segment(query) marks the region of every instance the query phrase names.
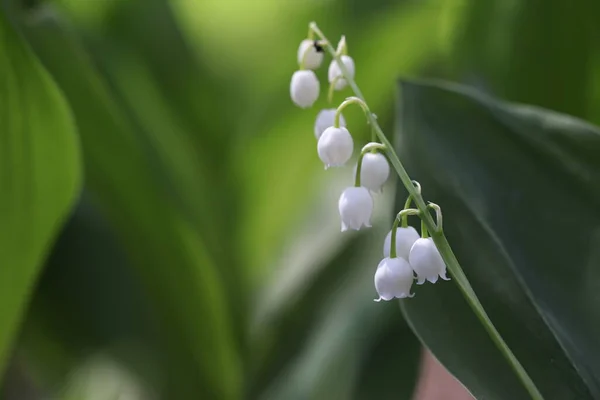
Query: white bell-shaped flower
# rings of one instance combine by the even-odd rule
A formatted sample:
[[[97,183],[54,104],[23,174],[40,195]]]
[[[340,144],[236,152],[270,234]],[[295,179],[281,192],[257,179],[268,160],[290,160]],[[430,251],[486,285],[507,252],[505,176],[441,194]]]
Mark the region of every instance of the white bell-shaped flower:
[[[420,237],[417,231],[412,227],[410,226],[405,228],[403,227],[398,227],[396,231],[396,253],[397,257],[401,257],[408,261],[410,251],[413,245]],[[392,231],[390,230],[386,237],[384,241],[383,252],[384,257],[390,257],[391,245],[391,237]]]
[[[341,78],[342,72],[337,60],[334,59],[330,64],[328,70],[328,80],[330,84],[336,79],[335,90],[340,90],[344,89],[347,85],[346,79]],[[354,78],[355,72],[355,67],[354,60],[350,56],[346,55],[342,55],[341,59],[349,74],[351,78]],[[340,78],[336,80],[337,77],[341,77]]]
[[[366,187],[373,192],[380,192],[383,185],[388,179],[390,172],[389,163],[383,154],[378,152],[376,153],[367,153],[363,156],[361,168],[361,185]]]
[[[334,125],[334,121],[336,112],[336,109],[324,109],[319,112],[315,121],[314,132],[316,139],[318,140],[326,129]],[[341,127],[346,127],[346,122],[342,114],[340,114],[339,123]]]
[[[387,301],[397,298],[405,298],[415,296],[410,291],[413,281],[413,272],[408,262],[402,258],[389,258],[385,257],[379,264],[375,273],[374,280],[375,287],[380,298],[374,300],[378,302],[382,300]]]
[[[319,96],[320,86],[319,81],[315,73],[311,70],[299,70],[293,73],[290,85],[290,93],[292,101],[298,106],[302,108],[307,108],[312,106]]]
[[[342,166],[349,160],[352,155],[354,145],[352,137],[345,127],[339,127],[339,128],[331,126],[325,130],[319,139],[317,147],[319,157],[324,164],[326,169],[330,167],[337,167]]]
[[[431,238],[419,238],[413,245],[410,251],[408,260],[411,267],[417,275],[417,284],[423,284],[426,280],[432,283],[436,283],[439,277],[445,280],[450,280],[446,276],[446,266],[435,244]]]
[[[315,42],[309,39],[304,39],[300,44],[297,55],[297,60],[299,65],[303,65],[304,68],[313,70],[319,68],[322,63],[324,56],[324,51],[318,51],[314,44]]]
[[[338,205],[339,211],[341,218],[341,228],[342,232],[349,229],[358,230],[363,226],[367,227],[371,227],[370,219],[373,209],[373,200],[368,190],[362,186],[360,187],[349,187],[344,190],[340,197]]]

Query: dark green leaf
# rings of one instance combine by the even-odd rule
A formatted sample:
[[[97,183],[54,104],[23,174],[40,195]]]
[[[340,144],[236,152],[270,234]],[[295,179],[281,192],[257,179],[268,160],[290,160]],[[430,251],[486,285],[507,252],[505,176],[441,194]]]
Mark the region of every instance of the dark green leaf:
[[[6,20],[4,15],[0,15],[0,150],[0,259],[0,371],[4,367],[12,339],[19,325],[22,311],[27,302],[30,291],[46,255],[78,192],[81,179],[79,145],[73,120],[67,105],[55,84]]]
[[[423,185],[425,198],[441,205],[444,212],[444,227],[450,242],[474,289],[501,334],[547,399],[590,399],[600,397],[600,347],[597,339],[600,335],[600,298],[597,294],[600,271],[600,185],[600,129],[579,120],[535,107],[502,103],[466,88],[445,83],[405,82],[402,86],[402,102],[398,116],[400,125],[398,149],[412,176]],[[451,281],[417,287],[415,299],[401,302],[406,315],[416,332],[442,363],[480,399],[526,399],[527,395]],[[402,207],[404,193],[399,193],[396,207]]]

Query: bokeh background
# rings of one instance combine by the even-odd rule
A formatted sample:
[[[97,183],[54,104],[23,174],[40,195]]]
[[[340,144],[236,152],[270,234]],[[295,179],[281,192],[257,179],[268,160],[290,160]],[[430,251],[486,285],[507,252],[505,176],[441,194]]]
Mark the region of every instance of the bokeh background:
[[[318,71],[323,91],[318,102],[309,110],[295,108],[289,98],[289,78],[297,68],[296,51],[313,19],[334,43],[345,33],[356,68],[356,80],[389,137],[395,137],[394,110],[400,77],[437,77],[462,82],[510,100],[531,103],[600,123],[600,53],[596,3],[590,1],[372,0],[89,0],[3,1],[3,13],[55,82],[71,110],[81,147],[84,181],[73,208],[39,268],[39,276],[18,302],[23,312],[14,330],[3,386],[5,399],[355,399],[410,399],[414,392],[423,350],[402,318],[397,303],[376,304],[372,278],[393,213],[394,180],[375,198],[376,212],[371,231],[340,233],[336,202],[341,190],[352,182],[352,168],[325,171],[317,156],[312,124],[320,108],[333,107],[352,92],[336,93],[333,106],[326,103],[326,65]],[[369,131],[359,108],[344,113],[357,144],[367,142]]]

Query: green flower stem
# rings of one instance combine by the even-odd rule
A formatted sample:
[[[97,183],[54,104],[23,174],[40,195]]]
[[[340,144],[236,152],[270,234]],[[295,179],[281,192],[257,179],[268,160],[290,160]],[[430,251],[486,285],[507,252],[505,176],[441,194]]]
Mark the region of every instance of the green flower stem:
[[[364,146],[360,154],[357,162],[357,166],[355,176],[355,187],[361,187],[361,171],[364,155],[370,152],[381,151],[385,151],[386,147],[379,143],[372,142]]]
[[[327,99],[328,97],[328,103],[332,103],[335,90],[335,86],[338,80],[343,79],[343,76],[339,75],[333,79],[329,86],[328,93]]]
[[[436,232],[443,232],[443,218],[440,206],[434,203],[430,202],[429,201],[428,208],[435,210],[436,214]]]
[[[358,97],[349,97],[339,105],[336,111],[334,119],[334,127],[339,128],[340,116],[343,110],[348,106],[352,104],[356,104],[360,105],[364,112],[367,119],[368,119],[370,114],[371,114],[369,109],[365,101]],[[325,48],[329,49],[330,46],[332,50],[333,49],[330,45]]]
[[[412,196],[409,194],[406,201],[403,209],[409,209],[412,203]],[[418,194],[420,195],[421,193],[421,186],[417,181],[413,180],[412,182],[416,188]],[[408,226],[407,215],[403,215],[402,222],[402,227],[405,228]],[[387,156],[385,157],[389,160]]]
[[[395,245],[396,241],[396,237],[398,226],[400,221],[402,221],[403,227],[407,227],[403,225],[406,222],[408,215],[419,215],[420,211],[416,209],[405,209],[398,213],[393,223],[391,232],[390,249],[390,258],[397,258],[396,246]]]
[[[428,238],[429,236],[429,235],[428,231],[427,226],[425,223],[424,218],[422,218],[421,221],[421,237],[424,238]]]
[[[338,63],[343,75],[358,99],[362,101],[367,119],[372,126],[381,142],[387,148],[386,153],[393,167],[396,171],[401,181],[409,193],[420,213],[424,226],[431,232],[431,236],[439,251],[447,267],[467,302],[489,335],[491,339],[503,355],[530,395],[533,400],[543,400],[543,397],[523,367],[502,338],[485,311],[456,258],[442,230],[437,230],[433,219],[422,196],[417,191],[406,171],[378,123],[376,118],[369,110],[362,92],[341,61],[340,57],[316,24],[312,22],[309,27],[321,39],[328,42],[325,48]]]

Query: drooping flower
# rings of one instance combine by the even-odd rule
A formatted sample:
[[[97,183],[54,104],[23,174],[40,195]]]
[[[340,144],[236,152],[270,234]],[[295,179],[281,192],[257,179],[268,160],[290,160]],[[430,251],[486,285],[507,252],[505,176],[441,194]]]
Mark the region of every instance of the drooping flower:
[[[411,267],[417,275],[417,284],[423,284],[426,280],[432,283],[437,283],[438,277],[444,280],[449,280],[446,275],[446,266],[435,244],[431,238],[419,238],[414,243],[410,251],[408,260]]]
[[[398,227],[396,231],[396,253],[397,257],[405,258],[405,260],[409,260],[409,254],[411,249],[413,245],[420,237],[417,231],[412,227],[410,226],[405,228],[403,227]],[[392,230],[387,235],[384,241],[383,252],[384,257],[390,257],[391,244],[391,240]]]
[[[317,51],[314,40],[306,39],[300,43],[297,54],[297,60],[299,65],[303,65],[304,68],[314,70],[320,67],[322,63],[324,55],[323,51]]]
[[[302,108],[307,108],[312,106],[319,96],[320,86],[317,76],[312,70],[298,70],[292,75],[290,86],[290,93],[292,101],[298,106]]]
[[[317,147],[318,154],[320,158],[325,165],[325,168],[342,166],[349,160],[352,155],[354,145],[352,137],[345,127],[339,127],[339,128],[331,126],[325,130],[319,139]]]
[[[317,140],[318,140],[326,129],[334,125],[334,121],[336,112],[336,109],[322,109],[318,114],[315,121],[314,133]],[[346,122],[342,114],[340,114],[339,123],[341,127],[346,127]]]
[[[358,230],[363,226],[366,227],[371,227],[370,219],[373,209],[373,200],[368,190],[363,187],[347,187],[341,195],[339,201],[338,206],[341,219],[341,228],[342,232],[349,229]]]
[[[375,273],[374,280],[375,287],[380,298],[374,300],[378,302],[382,300],[387,301],[397,298],[405,298],[415,296],[410,291],[413,281],[413,272],[408,262],[402,258],[389,258],[385,257],[379,264]]]
[[[360,179],[361,177],[361,185],[366,187],[373,192],[377,192],[381,191],[381,187],[385,183],[389,176],[390,170],[389,163],[383,154],[378,152],[374,153],[365,153],[362,160]]]
[[[335,80],[336,82],[334,86],[335,90],[340,90],[344,89],[347,85],[346,79],[342,78],[342,72],[337,60],[334,59],[330,64],[328,70],[328,80],[330,84]],[[355,72],[355,67],[354,60],[350,56],[346,55],[342,55],[340,58],[347,70],[351,78],[354,78]]]

